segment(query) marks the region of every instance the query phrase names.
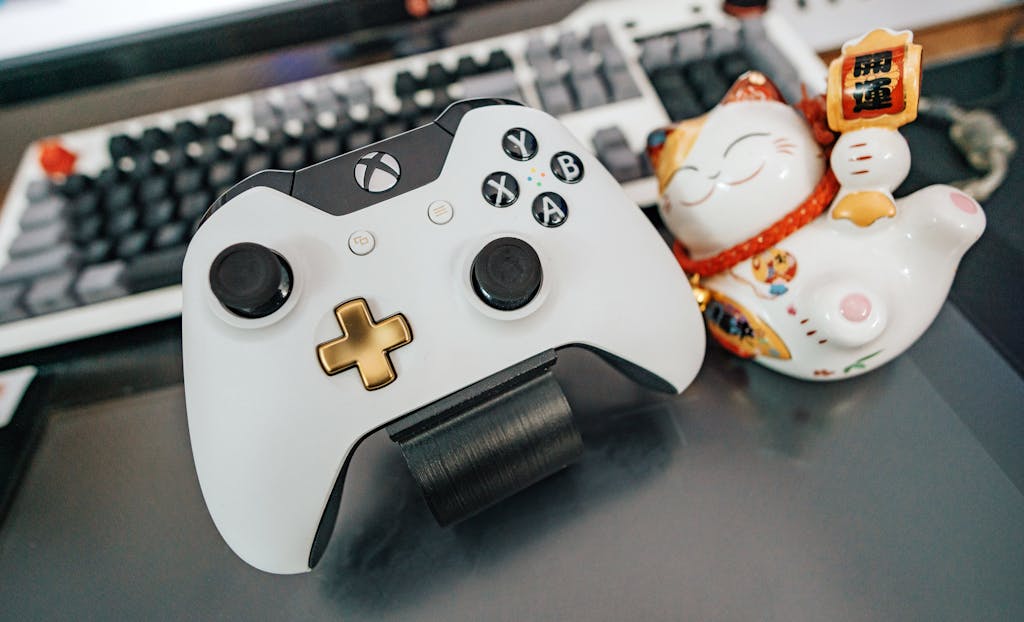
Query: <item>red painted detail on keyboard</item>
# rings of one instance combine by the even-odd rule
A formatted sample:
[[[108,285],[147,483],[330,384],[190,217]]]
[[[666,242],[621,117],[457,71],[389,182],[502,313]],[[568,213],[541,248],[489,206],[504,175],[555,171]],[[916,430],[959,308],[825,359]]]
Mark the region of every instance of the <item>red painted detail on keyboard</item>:
[[[48,140],[41,143],[39,147],[39,164],[49,177],[60,176],[66,176],[72,173],[78,156],[73,152],[67,149],[57,140]]]

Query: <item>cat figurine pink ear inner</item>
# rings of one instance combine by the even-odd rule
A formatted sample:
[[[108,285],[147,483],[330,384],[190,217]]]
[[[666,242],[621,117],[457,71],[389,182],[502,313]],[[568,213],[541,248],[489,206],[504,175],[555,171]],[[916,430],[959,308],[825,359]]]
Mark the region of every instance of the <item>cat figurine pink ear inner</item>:
[[[975,201],[955,188],[935,185],[889,203],[845,198],[857,193],[875,193],[887,201],[909,170],[909,151],[896,129],[866,124],[840,137],[835,147],[827,145],[834,136],[825,127],[825,98],[805,99],[798,110],[788,105],[765,75],[753,72],[741,76],[720,104],[706,114],[651,133],[647,149],[659,182],[661,219],[676,239],[675,254],[693,282],[710,334],[729,351],[791,376],[819,381],[848,378],[880,366],[908,348],[931,324],[947,295],[960,258],[984,231],[985,216]]]

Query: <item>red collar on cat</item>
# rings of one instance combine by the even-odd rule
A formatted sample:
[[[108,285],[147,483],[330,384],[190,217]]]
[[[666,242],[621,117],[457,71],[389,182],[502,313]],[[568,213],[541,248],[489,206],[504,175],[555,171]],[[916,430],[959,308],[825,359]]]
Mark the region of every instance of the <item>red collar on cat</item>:
[[[691,275],[697,274],[703,277],[709,277],[718,273],[767,250],[809,223],[826,209],[838,192],[839,185],[831,169],[826,169],[825,174],[807,199],[788,214],[761,232],[745,241],[708,258],[700,260],[691,259],[685,247],[677,240],[673,246],[673,253],[686,273]]]

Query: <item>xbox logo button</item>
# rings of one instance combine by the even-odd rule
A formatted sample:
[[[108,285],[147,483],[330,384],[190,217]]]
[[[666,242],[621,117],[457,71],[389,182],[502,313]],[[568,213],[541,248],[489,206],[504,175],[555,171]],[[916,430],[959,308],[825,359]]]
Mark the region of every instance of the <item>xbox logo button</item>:
[[[361,189],[374,193],[384,192],[394,187],[399,180],[401,171],[399,163],[395,157],[384,152],[375,151],[362,156],[357,162],[354,168],[355,180]]]

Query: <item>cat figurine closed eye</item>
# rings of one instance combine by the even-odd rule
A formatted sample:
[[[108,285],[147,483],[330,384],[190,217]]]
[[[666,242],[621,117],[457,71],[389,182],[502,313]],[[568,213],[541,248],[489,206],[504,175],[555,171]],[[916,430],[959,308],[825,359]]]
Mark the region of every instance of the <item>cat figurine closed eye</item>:
[[[776,88],[760,73],[742,75],[720,104],[706,114],[652,133],[647,148],[659,181],[661,218],[677,241],[673,250],[688,275],[700,275],[696,289],[710,333],[728,350],[792,377],[819,380],[844,379],[878,367],[907,349],[933,321],[947,295],[959,260],[985,229],[985,215],[974,200],[951,186],[934,185],[897,200],[890,195],[909,172],[910,156],[906,142],[895,129],[866,128],[845,133],[832,145],[836,135],[807,121],[817,108],[807,99],[798,110],[786,104]]]

